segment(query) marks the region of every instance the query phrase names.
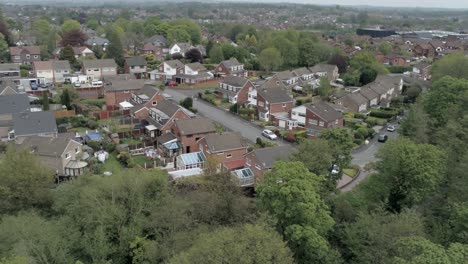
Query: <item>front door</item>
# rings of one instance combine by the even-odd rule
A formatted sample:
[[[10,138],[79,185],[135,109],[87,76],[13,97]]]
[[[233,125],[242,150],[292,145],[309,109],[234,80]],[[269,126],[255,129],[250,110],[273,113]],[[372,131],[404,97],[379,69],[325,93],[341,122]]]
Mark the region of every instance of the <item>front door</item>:
[[[187,146],[186,149],[186,153],[190,153],[190,146]]]

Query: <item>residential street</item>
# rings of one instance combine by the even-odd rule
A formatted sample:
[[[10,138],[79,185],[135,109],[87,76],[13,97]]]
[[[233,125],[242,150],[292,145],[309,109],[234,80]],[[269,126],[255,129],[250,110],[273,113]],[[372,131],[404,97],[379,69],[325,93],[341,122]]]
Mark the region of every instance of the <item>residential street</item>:
[[[170,88],[168,88],[163,92],[173,97],[174,100],[178,102],[189,96],[194,96],[195,99],[193,105],[198,111],[199,115],[209,118],[221,124],[230,130],[241,132],[242,136],[254,143],[257,137],[261,136],[262,129],[247,121],[218,108],[210,104],[196,98],[199,90],[177,90]],[[370,142],[369,144],[353,151],[353,158],[352,163],[363,168],[366,164],[377,161],[375,155],[384,143],[377,142],[378,135],[387,134],[389,138],[389,140],[398,137],[398,132],[386,132],[385,126]],[[342,189],[343,193],[351,190],[370,175],[370,173],[363,170],[354,181]],[[287,142],[279,140],[274,142],[279,145],[288,144]],[[262,137],[263,141],[268,139]],[[394,125],[398,126],[395,121]]]
[[[200,90],[190,90],[186,91],[182,90],[177,90],[170,88],[168,88],[163,92],[173,97],[176,102],[182,100],[188,96],[194,96],[193,107],[197,109],[199,115],[204,117],[209,118],[221,124],[229,130],[233,131],[237,131],[241,133],[243,137],[249,140],[250,142],[255,143],[257,137],[261,137],[262,129],[247,121],[218,108],[208,103],[198,99],[197,94]],[[274,142],[279,145],[287,144],[286,142],[282,142],[282,140],[278,140]],[[264,137],[262,137],[262,140],[269,140]]]

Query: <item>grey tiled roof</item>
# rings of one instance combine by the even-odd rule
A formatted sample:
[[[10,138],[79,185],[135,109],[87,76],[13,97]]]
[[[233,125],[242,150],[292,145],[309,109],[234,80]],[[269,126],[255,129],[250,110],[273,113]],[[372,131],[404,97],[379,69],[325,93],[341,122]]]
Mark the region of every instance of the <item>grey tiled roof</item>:
[[[196,63],[192,63],[186,64],[186,66],[195,71],[205,71],[207,70],[204,65],[199,62],[194,62]]]
[[[294,100],[288,95],[288,94],[286,90],[277,88],[272,88],[274,89],[258,89],[257,94],[258,92],[258,96],[260,96],[266,99],[270,104],[273,103],[277,103],[290,102]]]
[[[225,133],[220,133],[208,135],[204,138],[207,144],[209,151],[216,152],[231,150],[242,148],[246,148],[247,146],[246,142],[242,137],[240,133],[236,132],[227,132]]]
[[[176,120],[175,123],[179,130],[182,135],[189,135],[207,133],[216,131],[216,129],[215,125],[211,119],[205,118],[195,118],[193,119],[188,119]]]
[[[86,68],[95,68],[112,67],[117,67],[117,65],[114,59],[100,59],[98,60],[82,60],[83,66]]]
[[[235,66],[241,66],[242,64],[235,58],[231,58],[231,59],[223,61],[220,63],[222,64],[227,68],[229,68]]]
[[[360,89],[359,93],[367,99],[370,100],[374,100],[372,99],[378,98],[379,95],[373,90],[368,87],[364,87]]]
[[[285,146],[281,146],[266,148],[258,149],[254,149],[253,152],[257,159],[262,164],[264,168],[268,169],[272,168],[273,163],[279,160],[283,160],[287,161],[293,153],[295,149],[288,145],[283,145]]]
[[[31,148],[34,152],[34,154],[50,156],[60,156],[63,154],[71,140],[71,139],[63,137],[49,137],[33,136],[29,136],[21,139],[18,143],[21,146]]]
[[[308,103],[304,105],[305,107],[327,122],[330,122],[343,118],[342,114],[339,112],[333,107],[327,103],[322,101],[317,101],[309,103]]]
[[[42,112],[38,112],[20,113],[14,114],[13,119],[13,125],[15,136],[22,136],[35,135],[47,133],[57,133],[57,127],[55,118],[52,111],[44,111]]]
[[[0,65],[0,71],[19,71],[20,69],[19,64],[13,63],[3,63],[1,64]]]
[[[135,57],[128,58],[126,59],[126,63],[130,66],[146,66],[147,64],[146,59],[143,57],[139,56],[135,56]]]
[[[163,62],[167,64],[172,68],[183,68],[184,66],[184,65],[181,61],[177,60],[171,60],[167,61],[165,61]]]
[[[118,91],[135,90],[141,89],[144,85],[144,80],[118,80],[114,79],[110,81],[106,81],[105,86],[104,88],[106,92]]]
[[[25,112],[29,111],[30,107],[29,99],[27,95],[25,94],[16,94],[14,95],[0,96],[0,115],[3,114],[13,114],[18,113]]]
[[[222,83],[234,86],[235,87],[242,87],[249,81],[245,78],[231,75],[229,75],[225,77],[223,81],[220,82]]]

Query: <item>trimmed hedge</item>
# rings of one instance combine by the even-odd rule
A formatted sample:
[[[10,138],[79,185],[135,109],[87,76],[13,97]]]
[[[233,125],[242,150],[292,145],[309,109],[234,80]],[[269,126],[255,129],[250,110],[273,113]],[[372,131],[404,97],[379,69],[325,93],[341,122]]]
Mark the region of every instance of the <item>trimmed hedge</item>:
[[[377,110],[373,110],[370,112],[370,116],[373,117],[389,119],[394,117],[394,116],[398,115],[398,112],[392,111],[379,110],[381,109]]]
[[[383,126],[387,124],[387,120],[385,119],[374,117],[369,117],[364,121],[371,126],[373,126],[378,125]]]

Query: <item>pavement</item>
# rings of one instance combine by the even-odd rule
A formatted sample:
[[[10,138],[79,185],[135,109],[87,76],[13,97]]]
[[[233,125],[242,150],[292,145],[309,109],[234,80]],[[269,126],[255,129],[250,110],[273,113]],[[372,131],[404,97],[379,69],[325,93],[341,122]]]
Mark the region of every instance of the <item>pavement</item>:
[[[186,98],[186,97],[193,96],[193,107],[197,109],[198,111],[197,115],[203,116],[223,125],[227,130],[240,132],[244,138],[248,139],[251,143],[255,143],[257,137],[261,137],[265,141],[270,141],[266,138],[261,136],[262,128],[250,122],[232,114],[227,111],[214,106],[202,100],[198,99],[197,92],[205,92],[198,90],[178,90],[171,88],[166,88],[164,92],[174,98],[172,99],[178,102]],[[288,143],[280,139],[272,142],[278,145],[283,145]]]

